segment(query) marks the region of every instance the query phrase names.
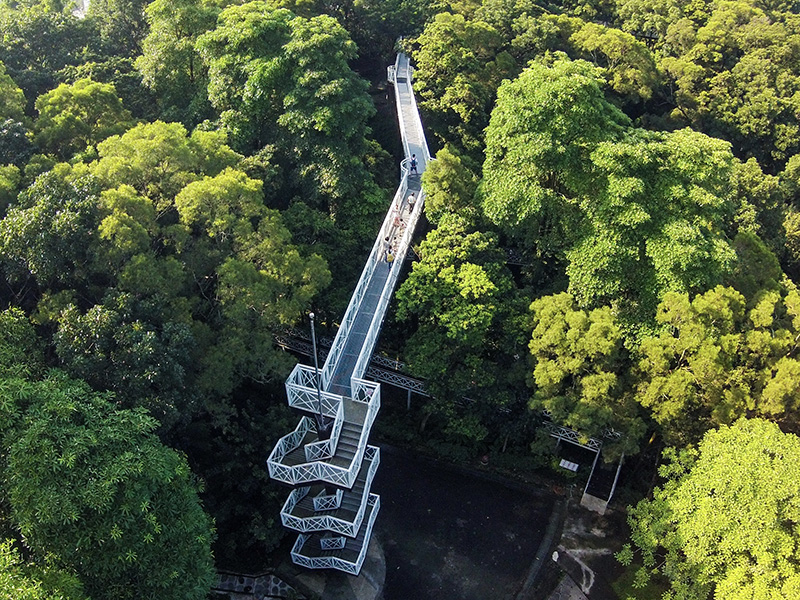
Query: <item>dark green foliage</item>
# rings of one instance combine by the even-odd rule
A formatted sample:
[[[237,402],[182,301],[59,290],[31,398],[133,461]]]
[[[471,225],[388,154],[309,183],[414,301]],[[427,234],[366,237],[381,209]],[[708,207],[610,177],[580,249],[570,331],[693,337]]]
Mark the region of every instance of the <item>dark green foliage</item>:
[[[18,379],[3,379],[0,393],[4,404],[24,411],[24,417],[3,438],[6,450],[0,472],[12,519],[32,551],[39,557],[51,557],[58,564],[77,573],[92,599],[205,599],[214,576],[210,545],[214,535],[211,520],[204,514],[197,496],[198,486],[183,456],[163,446],[153,432],[158,423],[142,410],[116,410],[111,397],[95,394],[83,383],[56,375],[35,384]]]

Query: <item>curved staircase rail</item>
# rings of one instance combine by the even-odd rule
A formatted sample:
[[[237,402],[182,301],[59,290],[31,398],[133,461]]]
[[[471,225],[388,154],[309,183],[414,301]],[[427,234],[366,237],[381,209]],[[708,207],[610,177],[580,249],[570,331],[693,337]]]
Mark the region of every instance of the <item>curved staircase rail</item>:
[[[389,68],[390,80],[394,85],[405,158],[401,163],[401,178],[321,371],[298,364],[285,382],[289,406],[305,413],[294,431],[280,438],[267,459],[270,477],[295,487],[280,512],[283,525],[300,533],[291,553],[293,563],[313,569],[330,568],[358,575],[364,560],[380,505],[380,497],[369,491],[380,460],[379,448],[368,445],[370,431],[380,406],[380,384],[364,379],[392,296],[425,202],[419,176],[431,159],[411,85],[413,71],[405,54],[398,54],[395,65]],[[315,417],[332,419],[332,429],[324,439],[319,436]],[[409,206],[407,195],[415,193],[416,202]],[[416,158],[416,172],[412,173],[411,156]],[[386,261],[389,248],[395,260]]]

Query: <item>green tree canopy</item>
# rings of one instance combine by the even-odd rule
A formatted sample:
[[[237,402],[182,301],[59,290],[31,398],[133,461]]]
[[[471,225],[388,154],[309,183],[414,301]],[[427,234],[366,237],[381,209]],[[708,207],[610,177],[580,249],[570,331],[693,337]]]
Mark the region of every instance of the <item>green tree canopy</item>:
[[[150,31],[142,42],[142,53],[136,60],[136,67],[142,75],[143,83],[152,90],[158,99],[164,118],[197,123],[207,116],[206,81],[206,70],[195,46],[196,39],[205,32],[213,29],[218,15],[225,3],[196,0],[155,0],[147,5],[145,12]]]
[[[4,380],[1,393],[3,407],[26,411],[14,433],[3,438],[7,448],[0,471],[12,518],[27,544],[39,558],[50,557],[79,575],[92,599],[149,598],[204,599],[215,576],[210,546],[214,534],[211,520],[204,514],[197,495],[199,489],[183,456],[161,444],[153,433],[157,423],[142,410],[116,410],[112,398],[92,392],[86,384],[60,376],[53,376],[35,384],[17,379]]]
[[[0,541],[0,600],[86,600],[81,584],[76,577],[53,567],[41,567],[27,563],[22,558],[18,550],[14,548],[11,540]]]
[[[367,121],[375,112],[367,92],[367,84],[354,73],[348,63],[356,57],[356,48],[345,30],[332,18],[324,15],[308,19],[259,1],[229,7],[220,14],[217,28],[199,38],[197,45],[209,70],[208,98],[220,113],[220,120],[236,148],[248,153],[274,144],[278,163],[286,169],[288,185],[283,193],[292,195],[299,194],[306,203],[347,219],[354,211],[377,210],[377,192],[364,163],[369,147],[366,141]]]
[[[659,1],[626,0],[618,3],[623,28],[634,33],[643,33],[654,37],[659,67],[670,81],[672,118],[732,142],[739,153],[745,157],[754,156],[764,165],[779,165],[798,150],[798,91],[800,83],[796,49],[800,34],[800,21],[790,3],[765,3],[752,0],[721,1],[704,4],[682,3],[671,0]]]
[[[633,544],[642,554],[644,565],[638,575],[643,583],[653,571],[666,578],[670,588],[665,598],[677,600],[706,600],[711,597],[729,600],[793,598],[800,594],[800,548],[798,544],[800,481],[797,470],[800,463],[800,441],[794,434],[783,434],[776,425],[758,419],[741,420],[731,426],[708,432],[695,450],[667,453],[668,463],[659,469],[666,482],[654,491],[653,500],[644,500],[628,511]],[[626,563],[632,556],[629,546],[620,556]]]
[[[720,286],[690,300],[687,294],[669,293],[659,307],[657,321],[665,327],[660,336],[643,339],[639,366],[641,381],[637,398],[650,412],[672,443],[689,443],[697,440],[711,427],[731,423],[741,416],[757,414],[764,417],[793,422],[798,388],[793,379],[799,368],[796,339],[800,328],[800,296],[796,290],[765,292],[752,309],[747,310],[745,297],[733,289]]]
[[[421,258],[397,293],[399,320],[416,320],[417,327],[406,346],[407,359],[413,372],[427,380],[433,400],[426,408],[426,414],[436,413],[445,418],[448,432],[456,439],[478,442],[486,438],[500,407],[517,408],[514,388],[524,377],[523,363],[517,359],[524,346],[522,309],[515,297],[515,290],[502,253],[497,248],[496,238],[490,234],[469,231],[464,221],[452,215],[442,219],[438,228],[421,244],[419,252]],[[461,408],[457,405],[465,395],[477,401],[468,408]]]
[[[0,61],[0,108],[0,118],[5,119],[9,118],[17,120],[23,119],[26,106],[26,100],[23,92],[14,82],[7,72],[4,64]]]
[[[63,84],[39,97],[36,101],[36,108],[39,114],[35,123],[36,143],[44,150],[65,159],[115,134],[120,134],[133,125],[130,114],[123,106],[113,85],[95,82],[89,79],[81,79],[72,84]]]
[[[89,176],[75,174],[68,165],[60,165],[58,169],[43,174],[27,189],[20,194],[19,202],[8,210],[7,214],[0,224],[0,255],[6,264],[8,272],[13,279],[24,283],[32,276],[40,285],[60,289],[86,277],[92,238],[97,225],[97,183]]]
[[[534,327],[529,347],[534,360],[533,378],[535,386],[530,405],[533,410],[546,410],[554,421],[578,431],[585,436],[602,438],[610,429],[622,434],[618,441],[612,441],[604,446],[605,459],[613,458],[618,452],[636,453],[638,440],[644,433],[645,425],[633,396],[628,370],[630,363],[623,345],[623,334],[610,308],[604,307],[589,311],[581,310],[568,293],[538,298],[531,306]]]
[[[492,25],[478,19],[469,19],[462,15],[443,12],[430,21],[416,41],[419,47],[413,56],[417,70],[415,74],[415,91],[418,95],[420,107],[433,116],[432,123],[434,133],[463,152],[467,152],[477,159],[483,144],[483,130],[486,126],[496,90],[503,78],[517,73],[516,62],[510,54],[501,50],[503,39]]]
[[[582,307],[616,306],[625,323],[626,335],[638,334],[651,323],[658,302],[668,290],[701,292],[721,282],[732,271],[735,254],[726,235],[735,213],[729,182],[734,161],[728,144],[688,130],[659,134],[629,127],[629,121],[604,98],[597,69],[585,62],[559,58],[551,65],[533,64],[516,80],[502,85],[487,133],[487,153],[480,190],[485,213],[491,220],[537,255],[565,261],[570,292]]]

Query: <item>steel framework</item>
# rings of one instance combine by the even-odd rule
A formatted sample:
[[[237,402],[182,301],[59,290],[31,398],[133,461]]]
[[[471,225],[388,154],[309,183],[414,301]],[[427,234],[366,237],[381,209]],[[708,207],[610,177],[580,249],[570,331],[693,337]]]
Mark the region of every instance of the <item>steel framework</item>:
[[[375,368],[368,369],[381,327],[426,197],[409,169],[410,156],[416,155],[420,174],[431,159],[411,86],[412,70],[406,56],[400,53],[389,73],[394,86],[404,150],[406,157],[401,163],[401,180],[321,370],[297,364],[285,383],[289,406],[305,413],[295,430],[279,439],[266,461],[270,477],[296,487],[290,494],[281,511],[282,524],[300,533],[291,553],[293,563],[314,569],[333,568],[355,575],[360,572],[380,505],[379,497],[369,491],[381,459],[378,447],[368,445],[369,434],[381,402],[380,384],[363,379],[365,374],[375,374]],[[394,262],[383,261],[387,250],[386,240],[392,240]],[[405,197],[411,189],[417,194],[416,202],[410,207]],[[384,377],[404,377],[379,368]],[[407,377],[424,393],[421,383]],[[304,352],[309,350],[307,342],[301,340]],[[320,431],[326,432],[331,422],[330,433],[320,437]]]

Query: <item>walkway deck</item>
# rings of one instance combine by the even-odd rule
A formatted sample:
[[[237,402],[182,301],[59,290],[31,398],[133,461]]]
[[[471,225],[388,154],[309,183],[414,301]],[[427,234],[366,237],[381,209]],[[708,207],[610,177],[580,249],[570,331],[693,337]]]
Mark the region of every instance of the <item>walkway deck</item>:
[[[368,362],[359,364],[359,357],[366,352],[371,356],[388,304],[380,300],[391,298],[397,279],[397,274],[405,257],[415,227],[424,205],[424,196],[421,189],[420,177],[430,159],[429,153],[411,84],[412,72],[407,55],[399,54],[394,69],[395,92],[404,150],[406,157],[402,164],[402,179],[367,262],[362,279],[368,274],[371,262],[375,266],[367,279],[363,296],[357,306],[355,316],[343,340],[335,340],[334,345],[339,341],[343,346],[340,354],[330,353],[335,363],[329,381],[323,383],[323,390],[347,397],[351,395],[351,378],[363,378]],[[411,155],[417,159],[417,174],[408,173]],[[393,263],[386,262],[385,255],[388,246],[392,248],[395,259]],[[412,211],[408,204],[408,196],[413,193],[417,199]],[[323,370],[332,368],[327,362]],[[358,286],[353,298],[359,294]]]
[[[380,385],[363,380],[418,220],[424,209],[424,194],[420,187],[420,177],[430,158],[410,82],[412,73],[406,56],[398,55],[397,61],[388,71],[394,85],[405,158],[401,164],[401,179],[321,371],[297,365],[285,383],[290,406],[314,414],[315,418],[303,417],[295,430],[279,439],[267,462],[271,478],[301,487],[292,492],[280,514],[285,527],[301,532],[292,551],[292,559],[296,564],[311,568],[334,568],[357,576],[365,558],[373,526],[380,507],[380,497],[368,491],[380,460],[379,448],[368,445],[369,432],[380,405]],[[326,491],[310,499],[302,497],[312,488]],[[413,154],[416,161],[416,173],[408,173]],[[411,192],[417,197],[412,207],[409,202]],[[320,425],[327,425],[325,435],[321,435]]]

